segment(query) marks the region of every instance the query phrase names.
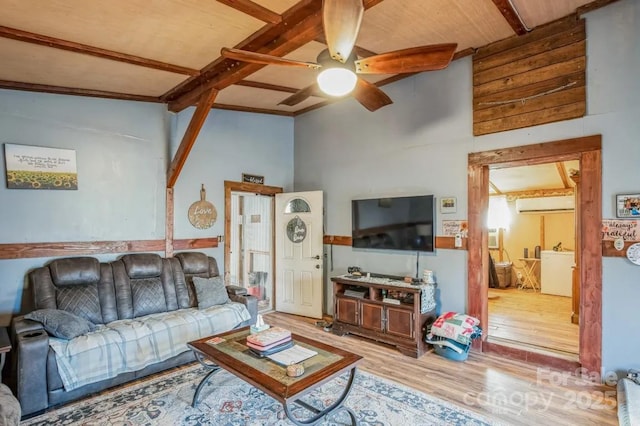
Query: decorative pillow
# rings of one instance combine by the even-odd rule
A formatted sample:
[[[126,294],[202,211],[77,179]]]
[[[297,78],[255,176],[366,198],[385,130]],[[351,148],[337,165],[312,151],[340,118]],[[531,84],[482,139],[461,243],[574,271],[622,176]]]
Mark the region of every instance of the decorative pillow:
[[[229,299],[222,277],[218,276],[219,277],[208,278],[194,277],[193,282],[196,292],[196,296],[199,309],[205,309],[215,305],[219,305],[227,303]]]
[[[40,309],[27,314],[24,318],[42,323],[46,331],[53,336],[64,339],[70,339],[86,333],[95,330],[96,326],[91,322],[83,318],[73,314],[67,311],[55,309]]]

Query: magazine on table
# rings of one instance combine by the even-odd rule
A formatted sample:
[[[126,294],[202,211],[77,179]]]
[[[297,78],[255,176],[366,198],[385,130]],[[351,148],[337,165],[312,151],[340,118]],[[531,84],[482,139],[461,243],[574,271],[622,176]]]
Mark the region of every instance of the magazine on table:
[[[318,354],[317,352],[303,347],[299,345],[294,345],[293,347],[281,351],[267,356],[270,359],[282,365],[287,366],[299,363]]]

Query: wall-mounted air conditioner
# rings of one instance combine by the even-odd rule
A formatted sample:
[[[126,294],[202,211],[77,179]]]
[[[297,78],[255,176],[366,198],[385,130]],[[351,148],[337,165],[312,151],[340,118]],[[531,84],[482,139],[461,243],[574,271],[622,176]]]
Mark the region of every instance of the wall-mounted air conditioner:
[[[516,200],[516,209],[517,213],[543,213],[564,212],[573,211],[575,208],[575,198],[572,194],[568,196],[559,196],[530,198],[520,198]]]

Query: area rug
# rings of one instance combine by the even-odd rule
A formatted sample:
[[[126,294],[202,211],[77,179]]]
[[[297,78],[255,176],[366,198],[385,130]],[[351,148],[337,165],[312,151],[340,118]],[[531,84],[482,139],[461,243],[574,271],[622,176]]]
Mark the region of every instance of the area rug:
[[[225,371],[218,372],[200,394],[200,401],[195,409],[190,406],[196,386],[207,373],[198,363],[178,369],[76,402],[22,422],[21,425],[90,425],[94,426],[173,425],[257,426],[272,425],[278,426],[293,425],[286,417],[281,404],[262,392]],[[470,411],[377,376],[358,370],[354,384],[345,404],[355,412],[360,426],[373,426],[468,425],[490,425],[490,421]],[[325,384],[304,399],[316,407],[329,405],[341,392],[349,376],[345,375]],[[333,426],[350,424],[348,415],[343,411],[321,422],[321,426]],[[302,419],[309,415],[307,410],[294,410],[294,414]]]

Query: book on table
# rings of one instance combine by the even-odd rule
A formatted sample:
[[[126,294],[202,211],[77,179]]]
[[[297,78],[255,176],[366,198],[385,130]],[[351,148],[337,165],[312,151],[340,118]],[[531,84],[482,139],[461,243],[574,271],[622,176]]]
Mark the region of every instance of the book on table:
[[[280,327],[272,327],[268,329],[254,334],[248,335],[246,339],[247,343],[255,346],[261,348],[281,342],[286,341],[286,339],[291,339],[291,332]]]

